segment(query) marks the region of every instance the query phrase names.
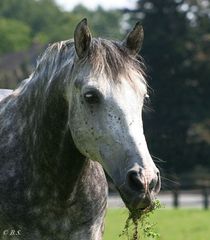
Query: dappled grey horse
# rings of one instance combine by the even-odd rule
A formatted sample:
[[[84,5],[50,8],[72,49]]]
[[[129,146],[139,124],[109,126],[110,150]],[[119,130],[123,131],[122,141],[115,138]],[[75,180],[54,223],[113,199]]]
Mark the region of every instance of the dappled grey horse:
[[[112,41],[92,38],[87,25],[87,20],[83,19],[75,29],[74,40],[64,41],[50,45],[40,58],[34,71],[30,77],[22,82],[20,86],[15,91],[2,90],[0,101],[0,235],[2,239],[40,240],[44,239],[55,240],[98,240],[102,239],[104,217],[107,204],[107,184],[103,169],[108,173],[119,192],[127,207],[132,211],[149,207],[155,195],[160,190],[160,178],[159,173],[149,153],[143,132],[142,113],[144,99],[147,94],[147,86],[141,64],[136,57],[141,47],[143,38],[143,30],[138,22],[134,28],[128,35],[123,42]]]

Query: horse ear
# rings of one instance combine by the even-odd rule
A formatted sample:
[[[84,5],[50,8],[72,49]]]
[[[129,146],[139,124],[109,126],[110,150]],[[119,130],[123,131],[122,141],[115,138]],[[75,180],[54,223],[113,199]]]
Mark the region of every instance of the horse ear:
[[[77,26],[74,32],[74,40],[76,52],[78,56],[80,59],[86,57],[88,53],[90,47],[91,39],[91,34],[89,29],[87,25],[87,20],[85,17]]]
[[[134,28],[129,32],[127,36],[123,42],[123,46],[124,46],[129,50],[130,54],[135,56],[141,49],[143,41],[144,35],[143,27],[141,26],[140,22],[137,22]]]

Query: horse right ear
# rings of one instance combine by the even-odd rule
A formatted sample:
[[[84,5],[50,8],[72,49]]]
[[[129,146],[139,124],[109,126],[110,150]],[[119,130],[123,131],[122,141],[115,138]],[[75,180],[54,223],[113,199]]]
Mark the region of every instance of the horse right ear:
[[[77,26],[74,32],[74,41],[76,52],[79,58],[80,59],[81,59],[87,56],[88,52],[90,48],[91,38],[92,38],[91,35],[90,31],[87,25],[87,20],[85,17]]]
[[[122,43],[124,47],[126,47],[130,54],[135,56],[136,55],[138,54],[141,49],[143,41],[144,35],[143,27],[141,26],[140,22],[137,22],[134,28],[130,31],[125,39]]]

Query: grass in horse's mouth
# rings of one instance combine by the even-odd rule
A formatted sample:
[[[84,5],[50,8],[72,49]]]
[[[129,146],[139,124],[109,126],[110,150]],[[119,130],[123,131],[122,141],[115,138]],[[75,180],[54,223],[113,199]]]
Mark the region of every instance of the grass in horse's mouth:
[[[160,202],[159,200],[155,200],[150,206],[144,209],[133,210],[130,210],[129,215],[127,219],[125,224],[124,229],[120,235],[120,237],[122,236],[126,236],[128,240],[138,240],[140,239],[140,235],[139,230],[141,230],[141,231],[145,237],[156,239],[160,238],[159,237],[159,234],[155,232],[153,228],[155,224],[154,223],[150,223],[149,218],[150,214],[154,212],[155,210],[160,208],[161,206]]]

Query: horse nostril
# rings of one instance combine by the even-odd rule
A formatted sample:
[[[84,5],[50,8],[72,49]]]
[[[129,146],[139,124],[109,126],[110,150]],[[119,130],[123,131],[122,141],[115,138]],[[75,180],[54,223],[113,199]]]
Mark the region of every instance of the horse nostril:
[[[144,190],[145,187],[144,186],[143,182],[141,180],[139,172],[135,171],[130,171],[129,173],[128,171],[127,178],[128,185],[132,190],[137,191],[139,191],[137,192]]]
[[[159,192],[161,183],[160,180],[160,175],[158,171],[157,176],[157,177],[153,179],[152,180],[149,185],[149,191]]]
[[[157,180],[158,179],[152,179],[152,180],[149,185],[149,190],[151,191],[155,189],[156,188]]]
[[[154,190],[157,194],[160,190],[161,186],[161,181],[160,172],[158,172],[157,175],[158,176],[156,185]]]

